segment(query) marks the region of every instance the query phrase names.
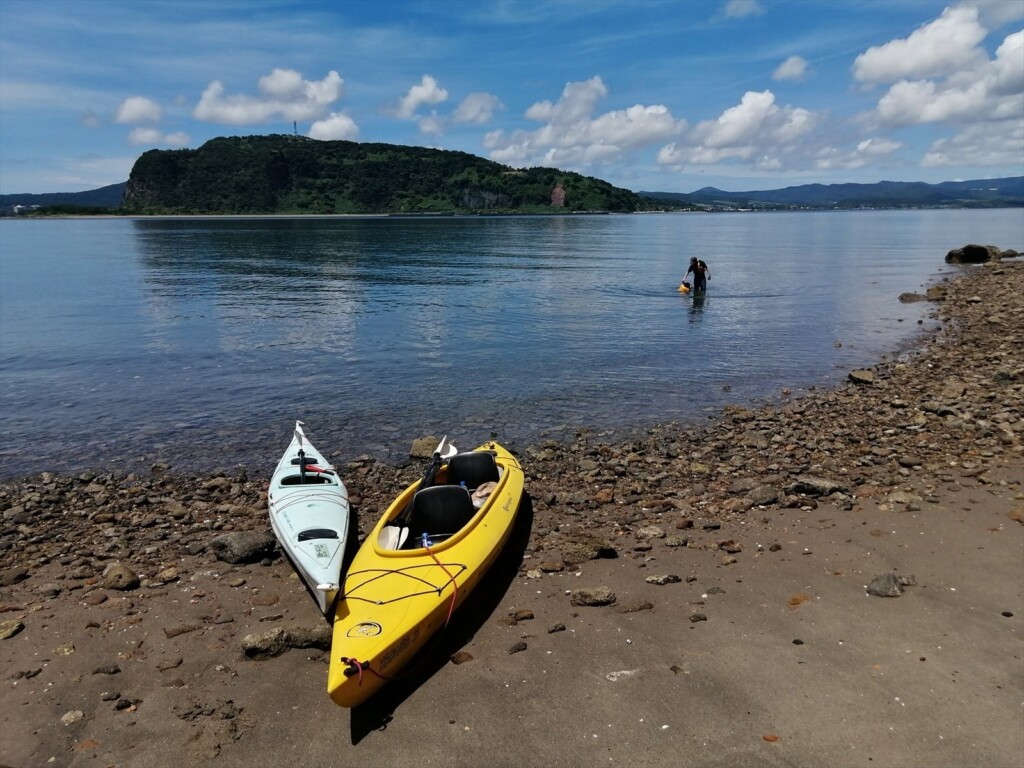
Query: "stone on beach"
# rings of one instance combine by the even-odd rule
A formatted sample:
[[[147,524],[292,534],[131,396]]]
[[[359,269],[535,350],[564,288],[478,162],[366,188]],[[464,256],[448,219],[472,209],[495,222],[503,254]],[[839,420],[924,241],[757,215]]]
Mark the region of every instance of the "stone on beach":
[[[277,656],[292,648],[315,648],[329,651],[331,643],[331,628],[326,625],[317,625],[313,627],[296,626],[290,627],[276,627],[263,632],[246,635],[242,640],[242,649],[246,656],[253,659],[266,659]]]
[[[217,537],[210,541],[209,545],[218,559],[233,564],[240,564],[258,562],[272,553],[276,545],[276,540],[272,534],[259,531],[244,531],[228,533]]]
[[[122,563],[112,563],[105,568],[103,572],[98,586],[103,589],[122,591],[136,589],[140,584],[140,578],[132,569]]]
[[[616,596],[614,592],[607,587],[598,587],[573,590],[570,596],[570,603],[575,606],[606,606],[612,604],[616,601]]]
[[[914,576],[902,577],[894,573],[884,573],[874,577],[871,582],[867,585],[866,590],[869,595],[881,597],[899,597],[903,592],[905,586],[912,586],[916,585],[916,580]]]

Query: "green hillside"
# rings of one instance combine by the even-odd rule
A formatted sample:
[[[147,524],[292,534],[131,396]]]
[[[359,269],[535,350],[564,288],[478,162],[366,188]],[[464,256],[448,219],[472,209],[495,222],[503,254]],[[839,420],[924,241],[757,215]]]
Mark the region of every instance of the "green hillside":
[[[631,212],[644,206],[644,201],[631,191],[615,187],[598,179],[548,168],[514,169],[467,153],[387,144],[313,140],[299,136],[273,135],[213,139],[195,150],[151,150],[137,159],[125,190],[122,212],[148,214],[272,214],[489,213],[512,212],[548,213],[590,211]],[[563,206],[551,205],[558,186],[564,190]]]
[[[14,206],[83,206],[116,208],[121,204],[126,183],[122,182],[93,190],[73,193],[13,194],[0,195],[0,208],[8,208]]]
[[[715,209],[745,208],[767,210],[814,209],[978,208],[983,207],[1024,207],[1024,177],[1005,178],[929,184],[921,182],[882,182],[867,184],[811,184],[764,191],[728,192],[710,186],[688,194],[664,192],[638,192],[641,197],[674,205]]]

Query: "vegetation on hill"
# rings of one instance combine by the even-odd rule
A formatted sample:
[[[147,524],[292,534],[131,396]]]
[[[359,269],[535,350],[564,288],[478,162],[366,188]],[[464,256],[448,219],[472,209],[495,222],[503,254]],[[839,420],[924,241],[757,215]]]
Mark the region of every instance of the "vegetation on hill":
[[[120,206],[127,182],[116,184],[92,190],[74,193],[10,194],[0,195],[0,210],[6,210],[18,206],[25,208],[62,208],[71,207],[75,213],[83,213],[78,208],[85,207],[102,210],[108,213]]]
[[[822,209],[1019,207],[1024,205],[1024,177],[1005,178],[929,184],[920,182],[895,182],[885,181],[869,184],[811,184],[764,191],[728,192],[711,187],[704,188],[692,193],[638,192],[641,197],[675,207],[727,210],[740,208],[766,210]]]
[[[343,141],[318,141],[287,135],[216,138],[193,150],[151,150],[137,159],[126,188],[122,208],[125,213],[154,214],[270,214],[477,213],[517,212],[546,213],[592,211],[631,212],[645,205],[636,194],[595,178],[548,168],[514,169],[467,153],[397,145]],[[564,191],[564,205],[552,205],[553,195],[559,185]]]

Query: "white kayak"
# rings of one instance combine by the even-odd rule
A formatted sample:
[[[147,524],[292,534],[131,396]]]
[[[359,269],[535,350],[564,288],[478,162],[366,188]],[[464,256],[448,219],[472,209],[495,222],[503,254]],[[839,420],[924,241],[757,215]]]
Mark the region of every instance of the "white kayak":
[[[271,477],[268,493],[269,514],[273,530],[283,550],[306,584],[325,615],[333,611],[333,605],[338,592],[349,523],[349,504],[347,490],[335,469],[310,442],[303,431],[303,422],[297,420],[293,438]]]

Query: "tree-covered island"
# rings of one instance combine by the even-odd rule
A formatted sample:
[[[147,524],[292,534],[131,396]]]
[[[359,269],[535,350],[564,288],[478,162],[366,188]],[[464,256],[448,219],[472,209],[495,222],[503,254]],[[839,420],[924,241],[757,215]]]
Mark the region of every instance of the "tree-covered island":
[[[631,212],[649,207],[636,193],[595,178],[549,168],[515,169],[468,153],[410,146],[344,141],[320,141],[290,135],[214,138],[196,149],[146,151],[136,162],[126,186],[120,214],[440,214],[604,212]]]

